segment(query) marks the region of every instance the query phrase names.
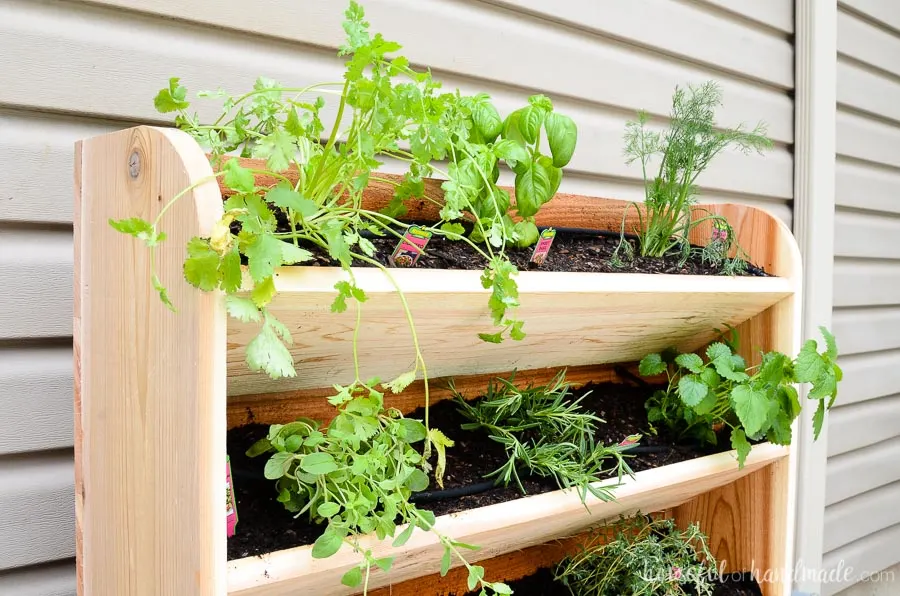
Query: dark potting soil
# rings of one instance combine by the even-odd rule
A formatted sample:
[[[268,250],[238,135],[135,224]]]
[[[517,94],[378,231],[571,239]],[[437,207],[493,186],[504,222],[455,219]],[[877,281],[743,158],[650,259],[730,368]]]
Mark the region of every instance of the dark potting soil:
[[[624,263],[619,267],[614,267],[609,263],[620,241],[619,234],[576,233],[557,231],[552,247],[543,265],[538,266],[530,262],[534,246],[522,249],[513,246],[506,249],[510,260],[519,270],[548,271],[709,275],[722,275],[722,270],[718,266],[703,262],[696,250],[684,264],[680,263],[680,256],[676,255],[659,258],[635,256],[633,260]],[[488,262],[467,244],[460,241],[451,241],[442,237],[434,237],[429,241],[415,268],[434,269],[458,269],[481,270]],[[398,238],[391,236],[382,238],[370,238],[376,249],[374,259],[386,266],[390,266],[388,258],[397,246]],[[314,253],[316,260],[303,265],[324,266],[336,266],[335,262],[321,248],[311,245],[305,246]],[[744,276],[767,276],[763,270],[749,263]],[[368,267],[373,265],[356,260],[355,266]],[[626,239],[630,242],[634,248],[634,240]]]
[[[268,457],[247,458],[245,450],[268,433],[268,425],[251,424],[246,426],[228,430],[227,447],[230,458],[238,516],[235,536],[228,539],[228,560],[242,558],[313,543],[325,526],[310,524],[305,516],[296,519],[277,501],[273,483],[265,479],[262,472]],[[629,457],[628,462],[634,472],[679,462],[728,449],[728,441],[720,441],[720,448],[678,445],[671,437],[648,435],[644,403],[653,388],[623,384],[588,384],[572,393],[572,400],[587,394],[581,403],[584,409],[595,413],[609,423],[597,425],[597,440],[605,444],[618,443],[632,434],[642,433],[641,445],[654,445],[665,448],[659,453],[642,453]],[[466,421],[451,399],[432,405],[430,415],[431,423],[455,441],[455,446],[447,451],[447,471],[444,478],[444,491],[486,482],[484,477],[506,462],[504,447],[482,432],[462,431],[459,426]],[[418,503],[419,507],[441,515],[512,500],[523,496],[513,484],[470,495]],[[523,477],[523,485],[529,496],[558,489],[553,479]],[[421,409],[407,415],[422,420],[425,411]],[[430,490],[438,489],[432,478]]]
[[[570,595],[569,590],[563,585],[555,581],[553,570],[549,568],[543,568],[530,575],[514,581],[506,582],[512,589],[516,596],[551,596]],[[750,574],[735,573],[720,578],[714,588],[713,596],[763,596],[760,587]],[[452,593],[445,596],[458,596]],[[630,596],[624,594],[620,596]]]

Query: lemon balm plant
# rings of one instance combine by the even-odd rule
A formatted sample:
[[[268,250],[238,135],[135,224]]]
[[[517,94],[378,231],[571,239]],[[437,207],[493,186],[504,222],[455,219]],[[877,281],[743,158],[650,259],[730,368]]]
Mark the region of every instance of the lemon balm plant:
[[[641,165],[645,196],[643,206],[631,205],[638,213],[638,225],[633,231],[637,236],[637,250],[642,257],[660,257],[671,254],[680,254],[686,261],[692,249],[688,238],[691,230],[704,221],[713,221],[716,231],[711,248],[702,252],[702,257],[721,266],[724,273],[739,272],[745,265],[742,249],[734,242],[734,231],[724,217],[710,213],[694,220],[692,209],[696,202],[697,191],[696,182],[715,157],[730,146],[746,153],[761,152],[773,145],[766,135],[766,126],[761,122],[748,131],[742,125],[731,129],[717,127],[714,110],[722,104],[722,90],[716,82],[709,81],[701,85],[677,88],[673,96],[669,127],[663,131],[649,129],[649,115],[639,111],[638,119],[627,124],[625,138],[625,153],[628,164],[638,161]],[[625,238],[625,221],[623,217],[621,240],[613,259],[614,263],[631,258],[633,247]],[[729,258],[732,249],[736,249],[738,255]],[[658,159],[655,175],[652,169]]]
[[[807,398],[817,404],[813,419],[815,440],[820,435],[826,412],[834,404],[842,371],[837,362],[838,355],[835,337],[822,326],[820,330],[825,340],[826,348],[820,352],[816,340],[807,340],[795,359],[776,351],[764,353],[758,366],[747,367],[743,358],[736,353],[736,334],[730,340],[712,343],[705,351],[706,359],[695,353],[677,353],[671,350],[647,355],[640,361],[639,372],[644,376],[667,375],[667,389],[658,391],[646,402],[650,424],[662,424],[678,436],[713,444],[717,443],[716,429],[723,427],[730,429],[730,441],[742,468],[752,448],[750,440],[766,440],[779,445],[790,445],[792,438],[792,425],[802,409],[795,383],[811,383]]]

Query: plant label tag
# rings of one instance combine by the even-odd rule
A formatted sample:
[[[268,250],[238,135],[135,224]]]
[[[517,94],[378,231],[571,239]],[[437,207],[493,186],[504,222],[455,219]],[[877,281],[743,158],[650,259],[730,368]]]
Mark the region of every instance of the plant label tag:
[[[629,447],[637,444],[642,437],[642,434],[634,434],[627,437],[618,444],[619,446],[624,447]]]
[[[413,225],[409,227],[390,257],[391,265],[397,267],[411,267],[415,266],[425,247],[432,236],[432,232],[418,226]]]
[[[548,228],[541,232],[539,239],[536,245],[530,260],[533,263],[539,266],[543,265],[550,250],[556,234],[555,230]]]
[[[230,463],[230,457],[226,455],[226,494],[227,528],[227,537],[231,537],[235,535],[238,518],[236,506],[236,501],[234,495]]]

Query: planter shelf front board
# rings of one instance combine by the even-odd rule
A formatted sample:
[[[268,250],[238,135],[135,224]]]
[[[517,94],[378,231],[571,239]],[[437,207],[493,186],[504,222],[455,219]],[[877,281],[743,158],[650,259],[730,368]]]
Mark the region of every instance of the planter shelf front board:
[[[226,318],[222,295],[194,290],[181,277],[186,242],[193,236],[207,236],[222,212],[223,189],[215,183],[207,156],[188,135],[168,129],[139,127],[81,141],[77,146],[75,218],[75,367],[76,546],[79,594],[87,596],[346,594],[339,577],[359,559],[345,550],[326,560],[312,560],[307,546],[226,563],[224,462],[227,425],[256,418],[260,422],[286,422],[298,415],[327,416],[322,406],[332,384],[352,381],[351,337],[356,313],[331,314],[335,283],[347,275],[337,268],[285,267],[277,272],[278,295],[270,308],[293,332],[297,377],[274,381],[246,369],[243,352],[255,329]],[[744,358],[755,362],[761,349],[795,353],[799,346],[800,254],[787,226],[764,211],[743,205],[708,205],[703,208],[727,217],[747,253],[770,277],[521,272],[517,278],[526,339],[494,345],[476,337],[493,329],[478,271],[391,269],[395,281],[408,300],[431,378],[456,376],[473,391],[484,375],[572,366],[575,371],[609,363],[632,363],[649,352],[672,346],[685,350],[699,349],[711,340],[713,327],[738,326]],[[680,519],[701,521],[718,556],[730,567],[789,568],[792,554],[795,455],[790,450],[764,444],[755,447],[745,469],[739,470],[731,451],[642,472],[616,491],[617,502],[588,501],[588,512],[573,493],[558,491],[440,517],[438,527],[454,538],[480,545],[475,561],[571,535],[623,513],[676,508]],[[363,306],[360,339],[361,375],[388,378],[413,368],[412,338],[393,283],[378,269],[358,268],[353,273],[370,298]],[[540,211],[537,225],[618,231],[626,203],[560,194]],[[107,220],[138,216],[152,221],[170,198],[191,184],[197,187],[168,210],[160,223],[169,238],[156,249],[156,268],[179,312],[171,313],[161,304],[150,282],[151,257],[145,246],[111,229]],[[440,552],[434,535],[420,531],[399,551],[365,537],[377,551],[399,555],[391,574],[374,574],[372,588],[430,575],[439,569]],[[387,402],[408,412],[421,404],[421,381]],[[365,191],[365,206],[376,210],[390,198],[390,187],[378,182]],[[764,585],[765,596],[789,595],[790,583],[777,580]],[[706,224],[697,227],[691,241],[702,244],[712,231]],[[434,217],[433,206],[413,206],[410,217]],[[600,379],[578,372],[583,382]]]

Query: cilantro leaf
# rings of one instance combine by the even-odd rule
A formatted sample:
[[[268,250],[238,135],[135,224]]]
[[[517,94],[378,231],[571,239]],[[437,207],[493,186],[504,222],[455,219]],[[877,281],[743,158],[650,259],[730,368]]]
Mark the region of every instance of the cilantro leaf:
[[[302,196],[299,192],[294,191],[290,184],[282,182],[270,189],[266,195],[265,200],[269,203],[283,209],[290,209],[306,218],[310,217],[318,211],[319,207],[315,202]]]
[[[218,273],[220,257],[218,253],[212,249],[207,241],[198,237],[193,237],[187,245],[188,258],[184,261],[183,268],[185,279],[192,285],[204,291],[210,291],[215,290],[219,282],[219,273]]]
[[[257,372],[261,371],[266,372],[273,379],[297,376],[293,366],[293,359],[289,351],[279,337],[272,325],[267,321],[259,333],[248,345],[246,351],[247,364],[251,370]]]
[[[154,289],[158,292],[160,299],[167,308],[173,312],[177,312],[177,310],[171,301],[168,295],[167,288],[162,283],[158,276],[154,273],[151,279]]]
[[[273,132],[259,140],[255,146],[252,154],[254,158],[263,158],[267,160],[266,163],[267,168],[275,172],[282,172],[288,169],[297,152],[297,149],[292,136],[288,132],[281,128],[276,128]]]
[[[250,274],[254,281],[258,283],[273,275],[275,269],[283,264],[284,253],[282,247],[285,243],[268,234],[263,234],[256,237],[254,241],[247,245],[244,252],[248,260],[248,266]]]
[[[409,371],[403,373],[393,380],[383,384],[384,387],[390,390],[395,394],[402,392],[407,387],[415,380],[415,370]]]
[[[154,99],[154,108],[161,113],[167,113],[188,108],[190,104],[186,99],[187,89],[179,84],[180,78],[176,77],[170,78],[168,87],[160,90]]]
[[[229,315],[245,323],[252,322],[260,322],[262,319],[262,315],[259,309],[251,299],[230,295],[225,297],[225,303],[226,309]]]
[[[235,244],[230,251],[223,256],[219,264],[218,270],[218,274],[221,280],[221,289],[229,294],[236,292],[242,287],[243,277],[240,256],[237,246]]]
[[[255,188],[255,182],[253,174],[251,171],[241,166],[238,159],[232,158],[225,163],[223,170],[225,173],[223,181],[226,186],[239,192],[246,193],[252,193]]]
[[[303,262],[308,262],[314,258],[311,252],[288,242],[280,241],[282,250],[282,258],[283,264],[290,265]]]
[[[277,290],[272,276],[269,276],[262,281],[255,284],[251,292],[251,296],[253,303],[260,308],[265,307],[272,299],[275,295]]]

